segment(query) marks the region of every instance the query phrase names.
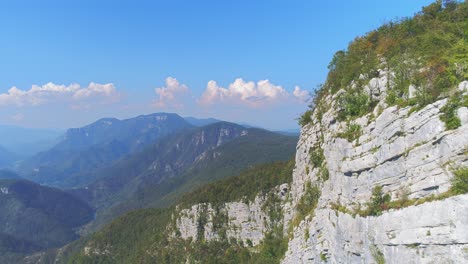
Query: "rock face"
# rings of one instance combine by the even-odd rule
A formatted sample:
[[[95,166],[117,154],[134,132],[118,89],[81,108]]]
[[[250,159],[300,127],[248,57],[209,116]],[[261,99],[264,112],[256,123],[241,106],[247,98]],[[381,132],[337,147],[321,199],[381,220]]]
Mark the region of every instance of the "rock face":
[[[353,121],[362,127],[362,136],[351,142],[336,136],[345,129],[346,124],[338,122],[334,119],[333,106],[323,117],[321,121],[304,127],[298,144],[291,196],[294,204],[301,198],[306,181],[318,182],[317,169],[310,170],[310,152],[316,145],[321,144],[330,176],[328,180],[320,184],[322,191],[314,217],[301,222],[295,230],[283,263],[315,263],[319,262],[342,263],[375,263],[379,257],[387,263],[460,263],[468,261],[468,202],[468,195],[461,195],[443,200],[386,212],[376,217],[353,217],[349,214],[341,213],[331,209],[331,203],[336,203],[350,209],[370,201],[372,188],[382,185],[384,193],[390,194],[394,200],[404,191],[411,199],[423,198],[443,193],[450,189],[453,168],[468,167],[468,126],[464,114],[468,109],[462,107],[458,111],[462,126],[454,130],[446,130],[445,124],[439,120],[440,110],[446,103],[447,98],[431,104],[420,110],[412,112],[410,107],[399,109],[395,106],[387,107],[383,103],[379,103],[384,110],[374,118],[370,114]],[[327,98],[333,103],[336,98]],[[306,240],[305,233],[311,235]]]
[[[467,107],[462,107],[457,110],[462,126],[453,130],[448,130],[440,119],[441,109],[447,102],[445,98],[414,112],[410,107],[400,108],[393,106],[389,107],[381,100],[375,111],[353,121],[361,127],[362,135],[351,142],[339,136],[349,124],[336,121],[336,96],[324,99],[332,104],[319,123],[316,112],[312,117],[313,122],[303,127],[297,148],[295,168],[291,185],[280,186],[273,191],[282,197],[283,226],[292,226],[288,248],[282,263],[384,263],[468,263],[468,195],[461,195],[395,210],[385,211],[382,215],[362,217],[340,212],[332,208],[332,204],[339,204],[350,211],[360,206],[365,207],[371,198],[373,188],[379,186],[395,200],[404,194],[410,199],[420,199],[443,193],[450,189],[454,169],[468,166],[468,134]],[[254,246],[261,243],[267,229],[268,217],[262,208],[265,199],[259,196],[250,203],[237,202],[229,203],[222,208],[228,216],[227,236],[244,241],[250,240]],[[217,232],[213,230],[213,208],[209,205],[195,205],[189,209],[182,210],[177,221],[177,226],[183,238],[196,237],[201,209],[205,210],[208,220],[203,232],[205,239],[218,239]],[[293,225],[296,207],[304,194],[307,181],[317,185],[322,191],[314,214]],[[323,150],[325,165],[329,172],[329,180],[320,180],[320,168],[313,168],[310,153],[318,148]],[[375,97],[384,98],[386,77],[382,76],[371,81],[366,91]],[[291,191],[281,193],[282,188]],[[461,87],[467,86],[462,82]]]
[[[410,207],[395,211],[386,212],[377,217],[355,218],[348,214],[338,213],[332,210],[324,208],[316,211],[316,215],[312,221],[302,223],[294,232],[294,239],[289,242],[289,248],[283,263],[318,263],[326,259],[331,263],[376,263],[376,254],[382,254],[385,263],[463,263],[467,261],[468,225],[467,194],[443,200]],[[304,237],[306,228],[312,231],[309,239]]]
[[[227,219],[226,233],[226,237],[230,239],[235,239],[242,242],[246,245],[256,246],[261,242],[268,231],[271,224],[271,219],[265,211],[265,205],[267,201],[263,195],[259,195],[252,201],[242,201],[226,203],[216,211],[211,204],[197,204],[188,209],[184,209],[180,210],[176,221],[177,229],[180,233],[181,238],[186,239],[195,239],[202,235],[207,240],[220,239],[220,232],[213,227],[214,218],[219,217],[220,213],[224,215]],[[279,198],[280,204],[284,207],[288,207],[289,203],[286,199],[288,196],[287,190],[289,189],[289,184],[284,184],[271,191]],[[203,234],[199,234],[200,230],[199,224],[201,218],[206,218],[206,223],[202,230]]]

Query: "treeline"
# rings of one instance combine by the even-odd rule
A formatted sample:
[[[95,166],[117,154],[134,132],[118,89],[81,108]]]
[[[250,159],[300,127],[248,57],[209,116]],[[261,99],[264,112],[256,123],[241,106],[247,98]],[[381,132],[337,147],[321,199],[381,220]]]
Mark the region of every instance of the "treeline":
[[[290,183],[292,180],[292,174],[295,164],[294,159],[287,162],[276,162],[269,164],[258,165],[250,169],[246,170],[236,177],[230,177],[204,186],[193,192],[187,194],[182,197],[178,204],[183,207],[187,207],[194,204],[205,203],[209,203],[215,206],[224,203],[241,200],[250,201],[254,200],[255,196],[269,191],[276,186],[285,183]]]

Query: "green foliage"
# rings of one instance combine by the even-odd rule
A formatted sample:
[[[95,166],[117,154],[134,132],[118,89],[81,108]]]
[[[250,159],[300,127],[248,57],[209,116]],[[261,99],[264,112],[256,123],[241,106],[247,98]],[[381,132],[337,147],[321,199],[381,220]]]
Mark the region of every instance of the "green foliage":
[[[327,262],[328,260],[327,255],[324,253],[320,253],[320,260],[324,262]]]
[[[203,203],[209,203],[215,206],[228,202],[243,200],[252,200],[260,193],[265,193],[274,187],[284,183],[288,183],[292,181],[292,171],[295,165],[294,159],[287,162],[279,162],[263,165],[259,165],[250,169],[246,170],[239,175],[234,177],[230,177],[204,186],[194,191],[183,196],[179,201],[179,205],[185,208],[187,208],[194,204]]]
[[[323,149],[319,146],[314,146],[309,149],[310,158],[311,164],[312,162],[313,167],[317,168],[320,167],[325,160],[325,155],[324,157]]]
[[[281,200],[277,194],[272,192],[268,192],[267,195],[265,202],[262,206],[262,210],[268,214],[271,223],[275,225],[277,223],[283,219],[283,214],[281,204]]]
[[[370,247],[370,251],[373,258],[376,263],[377,264],[385,264],[385,259],[383,254],[380,250],[376,245],[372,244]]]
[[[328,168],[327,167],[325,163],[320,169],[320,179],[324,182],[328,180],[330,175],[329,172]]]
[[[382,186],[376,186],[372,191],[372,195],[371,200],[368,204],[367,211],[367,215],[374,216],[380,215],[382,212],[388,209],[388,205],[392,197],[388,194],[383,194]]]
[[[468,193],[468,167],[464,167],[454,171],[454,177],[452,181],[452,185],[450,191],[451,192],[455,195]]]
[[[354,124],[348,124],[348,125],[345,132],[340,133],[336,136],[347,139],[350,143],[351,142],[359,138],[362,134],[362,130],[360,125],[356,124],[352,123]]]
[[[372,78],[378,76],[376,69],[383,69],[395,73],[389,80],[386,102],[391,105],[407,106],[417,104],[421,107],[433,102],[442,95],[446,93],[458,83],[468,78],[468,5],[466,1],[452,1],[448,4],[444,4],[439,0],[426,7],[412,18],[404,18],[389,22],[363,36],[355,38],[349,45],[347,49],[336,52],[328,66],[329,72],[325,83],[317,94],[335,93],[341,89],[346,90],[339,101],[340,111],[337,119],[341,121],[351,118],[361,116],[371,111],[372,99],[363,94],[362,87]],[[419,88],[415,98],[408,99],[408,88],[411,83]],[[320,105],[319,101],[313,105]]]
[[[364,94],[361,90],[350,90],[338,96],[338,104],[339,110],[337,118],[339,121],[343,121],[349,118],[353,118],[361,116],[369,112],[372,105],[368,95]]]
[[[342,205],[339,201],[335,202],[337,203],[333,202],[329,205],[331,205],[331,209],[336,211],[337,212],[341,212],[347,214],[351,214],[351,211],[346,208],[346,206]]]
[[[307,110],[299,119],[299,124],[301,127],[306,125],[310,123],[312,121],[312,117],[311,117],[313,113],[313,111],[311,110]]]
[[[309,180],[305,185],[305,191],[303,195],[300,199],[299,202],[296,207],[296,215],[294,220],[293,221],[293,225],[297,225],[298,224],[305,219],[306,216],[313,214],[314,211],[316,207],[321,194],[319,187],[315,185],[312,186],[311,182]]]
[[[445,124],[447,129],[450,130],[455,129],[461,126],[461,121],[459,117],[457,115],[457,109],[463,106],[468,108],[468,97],[467,95],[463,96],[459,93],[456,93],[454,96],[450,97],[447,103],[441,109],[442,114],[440,116],[441,122],[442,120]]]
[[[206,225],[208,221],[207,216],[207,205],[205,204],[201,204],[198,209],[197,224],[197,242],[205,240],[204,239],[205,225]]]

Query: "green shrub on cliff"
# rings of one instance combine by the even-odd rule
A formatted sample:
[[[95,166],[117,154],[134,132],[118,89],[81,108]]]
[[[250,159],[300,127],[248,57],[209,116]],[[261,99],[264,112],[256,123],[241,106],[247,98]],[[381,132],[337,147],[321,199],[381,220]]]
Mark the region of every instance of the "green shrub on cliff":
[[[403,106],[415,104],[421,107],[433,102],[441,96],[445,96],[449,90],[462,81],[468,79],[468,5],[467,1],[461,2],[445,0],[433,3],[423,8],[421,12],[410,18],[404,18],[389,22],[351,42],[346,50],[341,50],[335,53],[328,67],[329,71],[325,84],[315,93],[320,95],[311,109],[320,104],[320,100],[328,93],[335,93],[341,89],[345,90],[338,100],[338,105],[341,110],[338,115],[339,121],[361,116],[372,111],[372,99],[363,94],[363,87],[370,79],[379,75],[378,69],[393,73],[387,85],[389,89],[387,103]],[[411,83],[418,89],[415,98],[408,99],[408,88]]]

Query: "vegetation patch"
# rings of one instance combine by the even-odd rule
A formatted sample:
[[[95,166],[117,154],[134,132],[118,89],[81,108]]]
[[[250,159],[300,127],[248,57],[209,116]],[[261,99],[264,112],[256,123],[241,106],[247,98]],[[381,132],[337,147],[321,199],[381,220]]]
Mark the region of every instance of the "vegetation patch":
[[[377,264],[385,264],[385,259],[383,254],[379,248],[375,245],[373,243],[370,247],[370,252],[374,260]]]
[[[468,95],[463,96],[459,93],[458,93],[453,96],[449,98],[448,102],[441,109],[442,114],[440,116],[441,121],[445,122],[446,127],[448,130],[452,130],[457,128],[461,126],[461,121],[459,117],[457,115],[457,109],[461,107],[468,107]]]
[[[316,185],[312,185],[309,180],[305,185],[305,191],[303,195],[300,199],[296,207],[296,215],[292,222],[292,226],[296,226],[305,219],[306,216],[313,214],[316,207],[321,194],[319,187]]]
[[[362,135],[362,130],[360,125],[356,124],[349,124],[348,122],[345,132],[338,133],[338,137],[347,139],[349,141],[347,142],[352,142],[357,139]]]
[[[313,146],[315,147],[311,147],[309,151],[310,157],[310,161],[314,168],[319,168],[325,160],[325,155],[324,157],[323,149],[319,146]]]
[[[307,110],[299,119],[299,125],[302,127],[312,122],[312,118],[313,110]]]
[[[380,76],[377,69],[383,69],[388,75],[386,103],[390,105],[407,106],[415,106],[419,109],[448,94],[461,81],[468,79],[468,41],[466,37],[466,21],[468,21],[468,1],[439,0],[423,8],[421,12],[410,18],[403,18],[386,23],[377,29],[357,38],[351,42],[346,50],[337,51],[328,66],[329,71],[326,82],[318,90],[311,108],[320,105],[324,96],[335,93],[341,89],[345,91],[338,100],[339,111],[337,119],[342,121],[361,116],[373,110],[374,100],[364,93],[363,88],[372,78]],[[411,83],[417,88],[413,98],[409,98],[409,87]],[[452,120],[451,126],[456,126],[456,121]]]
[[[247,201],[253,201],[258,194],[265,194],[273,188],[284,183],[290,183],[292,180],[292,174],[295,164],[294,159],[287,162],[277,162],[269,164],[256,166],[243,172],[238,176],[225,179],[204,186],[194,191],[183,196],[178,203],[181,208],[188,208],[195,204],[204,203],[209,203],[213,206],[221,205],[227,202],[238,201],[242,200]]]
[[[328,260],[328,259],[326,254],[322,252],[321,254],[320,252],[320,260],[324,262],[327,262]]]
[[[369,96],[364,93],[358,89],[353,89],[341,94],[338,98],[338,103],[339,111],[337,117],[337,121],[344,121],[353,118],[359,117],[364,115],[371,111],[376,106],[376,102],[370,100]]]
[[[320,179],[321,179],[323,183],[324,182],[328,180],[330,175],[329,171],[326,165],[326,164],[327,163],[323,164],[319,171]]]
[[[453,195],[463,194],[468,193],[468,167],[464,167],[462,168],[458,168],[460,169],[454,171],[454,177],[452,181],[452,185],[450,191]]]

